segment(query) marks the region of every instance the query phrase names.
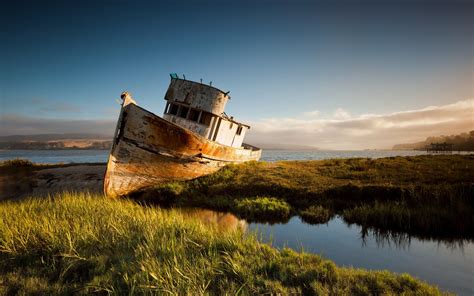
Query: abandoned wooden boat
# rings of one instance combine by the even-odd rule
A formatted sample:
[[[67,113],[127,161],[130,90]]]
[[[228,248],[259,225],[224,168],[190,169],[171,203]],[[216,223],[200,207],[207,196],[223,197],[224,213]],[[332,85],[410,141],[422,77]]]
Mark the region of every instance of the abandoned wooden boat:
[[[237,163],[259,159],[261,155],[261,149],[243,143],[244,136],[250,127],[245,124],[238,122],[224,113],[225,106],[230,97],[228,92],[224,92],[212,86],[179,78],[174,73],[165,96],[166,104],[163,118],[156,115],[138,106],[128,93],[124,92],[121,97],[123,101],[107,165],[104,181],[104,193],[110,197],[119,197],[154,186],[160,183],[176,180],[187,180],[211,173],[230,163]]]

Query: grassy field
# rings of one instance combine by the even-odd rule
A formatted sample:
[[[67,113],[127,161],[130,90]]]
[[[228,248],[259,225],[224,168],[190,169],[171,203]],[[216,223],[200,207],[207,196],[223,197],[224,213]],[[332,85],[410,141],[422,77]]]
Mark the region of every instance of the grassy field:
[[[474,155],[438,155],[434,156],[396,157],[377,159],[339,159],[314,161],[254,162],[228,166],[214,174],[186,182],[175,182],[161,185],[151,190],[137,193],[133,197],[142,201],[179,206],[194,206],[229,211],[251,221],[284,221],[294,215],[299,215],[309,223],[324,223],[336,214],[340,215],[349,223],[355,223],[380,230],[399,231],[424,238],[450,240],[461,239],[474,239],[474,228],[468,226],[474,224]]]
[[[285,294],[293,293],[311,295],[379,295],[383,294],[426,295],[440,295],[439,290],[405,274],[399,275],[385,271],[371,271],[338,267],[332,262],[315,255],[300,253],[285,249],[280,251],[257,241],[255,237],[238,232],[221,232],[216,228],[184,216],[178,211],[141,206],[128,200],[112,200],[85,194],[65,194],[49,199],[29,199],[17,202],[0,202],[0,288],[0,294],[6,295],[99,294],[137,294],[141,295],[186,294],[233,294],[246,295],[278,293]],[[280,211],[287,208],[279,199],[260,198],[260,202]],[[241,205],[245,210],[253,201],[245,201]],[[209,178],[220,178],[227,173],[223,173]],[[233,172],[236,168],[230,168],[226,172]]]

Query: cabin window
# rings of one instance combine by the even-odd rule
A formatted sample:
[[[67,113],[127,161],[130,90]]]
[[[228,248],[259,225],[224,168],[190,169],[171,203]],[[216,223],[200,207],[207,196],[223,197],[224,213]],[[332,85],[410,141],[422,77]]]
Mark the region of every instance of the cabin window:
[[[229,126],[229,129],[232,129],[233,125],[232,121]]]
[[[187,118],[187,116],[189,109],[188,107],[181,106],[180,111],[179,109],[179,114],[178,116],[183,118]]]
[[[197,122],[199,117],[199,111],[195,109],[190,109],[188,117],[189,120]]]
[[[174,104],[170,104],[169,113],[169,114],[173,115],[177,115],[178,111],[178,107],[180,106]]]
[[[239,126],[236,133],[237,135],[241,135],[242,130],[242,126]]]
[[[212,114],[207,112],[202,111],[201,117],[199,121],[200,124],[201,122],[201,124],[209,126],[211,122],[212,116]]]

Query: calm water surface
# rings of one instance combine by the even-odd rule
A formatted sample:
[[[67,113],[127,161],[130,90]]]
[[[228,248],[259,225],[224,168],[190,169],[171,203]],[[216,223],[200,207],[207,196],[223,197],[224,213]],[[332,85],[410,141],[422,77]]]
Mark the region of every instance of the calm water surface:
[[[454,292],[459,295],[474,295],[474,242],[468,241],[450,243],[422,240],[412,237],[402,241],[387,238],[383,239],[370,232],[362,239],[362,228],[356,224],[348,225],[340,218],[336,217],[326,224],[310,225],[304,222],[298,217],[294,217],[284,224],[275,224],[249,223],[231,214],[199,209],[181,209],[185,213],[198,218],[205,222],[216,223],[221,230],[234,230],[238,228],[257,235],[260,239],[278,248],[288,247],[298,251],[304,250],[309,253],[319,254],[341,266],[380,270],[386,269],[399,273],[407,273],[437,286],[444,290]]]
[[[5,160],[19,158],[24,159],[28,159],[36,163],[88,163],[107,162],[109,151],[107,150],[0,150],[0,161]]]
[[[276,247],[287,247],[321,255],[334,261],[339,265],[379,270],[384,269],[399,273],[408,273],[420,279],[439,286],[442,290],[448,290],[461,295],[474,295],[474,242],[459,242],[455,244],[421,240],[413,237],[401,244],[396,241],[387,239],[381,239],[371,233],[362,240],[361,227],[354,224],[349,226],[341,218],[335,218],[327,224],[317,225],[310,225],[305,223],[298,217],[293,217],[288,223],[271,225],[261,224],[249,224],[248,230],[258,232],[263,240],[271,243]]]
[[[41,163],[76,163],[99,162],[106,162],[109,154],[109,150],[0,150],[0,161],[3,160],[18,158],[28,159],[34,162]],[[422,151],[367,150],[365,151],[303,151],[279,150],[263,150],[261,160],[268,161],[291,160],[314,160],[336,158],[350,158],[352,157],[375,158],[397,156],[406,156],[423,155],[427,153]]]

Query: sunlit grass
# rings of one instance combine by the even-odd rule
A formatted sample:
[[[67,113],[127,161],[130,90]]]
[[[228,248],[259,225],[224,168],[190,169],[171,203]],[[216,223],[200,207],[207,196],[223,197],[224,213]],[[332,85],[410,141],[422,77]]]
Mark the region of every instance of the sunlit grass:
[[[436,295],[440,293],[437,289],[407,275],[398,275],[385,271],[378,272],[338,267],[333,263],[318,256],[294,252],[286,249],[279,251],[257,241],[255,237],[238,231],[223,232],[211,225],[206,225],[176,211],[141,206],[128,200],[111,200],[98,196],[83,194],[67,193],[47,199],[29,199],[19,202],[0,202],[0,290],[0,294],[88,294],[96,292],[103,294],[244,294],[248,295],[278,293],[349,295],[376,294],[411,294]]]
[[[248,198],[237,200],[235,201],[236,205],[236,210],[239,214],[248,219],[256,221],[261,220],[266,221],[274,219],[286,219],[290,217],[291,208],[288,203],[280,199],[269,197],[257,197],[253,198]]]

